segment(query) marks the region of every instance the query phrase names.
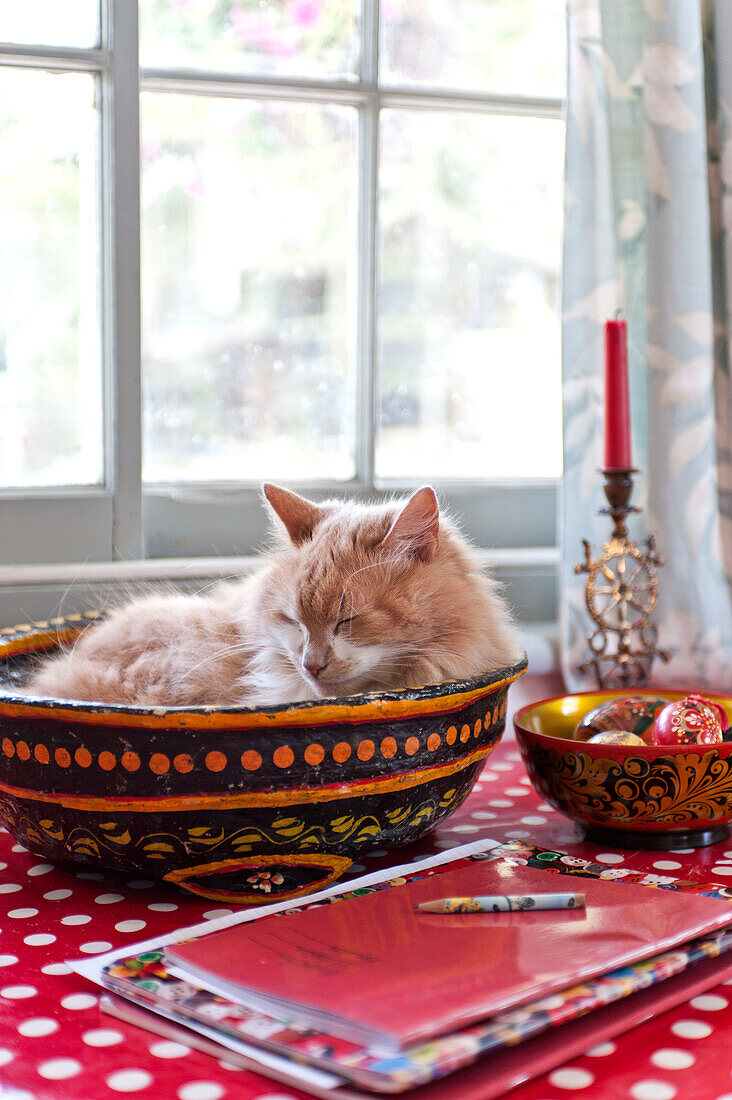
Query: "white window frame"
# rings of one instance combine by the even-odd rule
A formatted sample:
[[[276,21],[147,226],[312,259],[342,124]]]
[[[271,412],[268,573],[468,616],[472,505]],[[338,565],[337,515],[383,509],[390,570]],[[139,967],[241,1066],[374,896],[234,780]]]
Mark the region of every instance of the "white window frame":
[[[563,99],[427,90],[380,83],[378,0],[362,0],[364,43],[357,80],[299,79],[138,67],[138,7],[134,0],[101,0],[101,47],[92,49],[44,48],[0,44],[0,65],[95,73],[101,91],[101,314],[105,391],[104,427],[105,457],[103,486],[0,491],[0,564],[5,584],[12,583],[13,566],[19,583],[29,586],[28,566],[81,562],[106,562],[248,554],[263,540],[264,520],[257,483],[141,484],[139,91],[153,91],[355,105],[359,113],[358,275],[357,354],[359,405],[355,478],[347,482],[287,482],[315,499],[335,494],[377,497],[415,488],[419,482],[401,480],[376,481],[374,474],[376,291],[378,275],[377,214],[379,120],[382,107],[441,110],[562,119]],[[530,597],[527,615],[532,618],[531,602],[545,611],[554,597],[558,484],[555,478],[482,482],[436,480],[442,500],[479,545],[499,549],[505,569],[538,579],[544,596]],[[34,574],[41,585],[62,574],[38,568]],[[176,573],[176,567],[160,561],[159,574]],[[67,566],[68,581],[79,572]]]

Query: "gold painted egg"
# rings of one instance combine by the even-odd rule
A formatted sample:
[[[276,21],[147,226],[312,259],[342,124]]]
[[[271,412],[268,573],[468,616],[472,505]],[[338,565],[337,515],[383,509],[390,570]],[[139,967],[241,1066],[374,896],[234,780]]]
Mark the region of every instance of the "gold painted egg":
[[[582,740],[590,740],[596,733],[621,730],[633,733],[642,738],[652,725],[657,712],[669,702],[666,698],[650,696],[630,695],[613,698],[601,703],[584,716],[576,727],[575,735]]]
[[[588,739],[588,743],[616,744],[617,745],[645,745],[643,738],[629,731],[623,730],[607,730],[595,734]]]

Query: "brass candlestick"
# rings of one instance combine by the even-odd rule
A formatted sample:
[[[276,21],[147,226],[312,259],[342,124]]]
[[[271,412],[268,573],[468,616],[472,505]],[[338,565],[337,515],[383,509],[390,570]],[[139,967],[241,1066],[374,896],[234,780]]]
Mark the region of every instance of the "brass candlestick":
[[[579,672],[594,671],[599,688],[643,686],[649,682],[652,663],[656,656],[667,662],[669,653],[657,647],[657,627],[650,621],[659,591],[657,568],[665,563],[656,550],[654,535],[647,537],[645,554],[628,536],[626,521],[628,514],[640,511],[630,503],[635,468],[603,470],[605,495],[609,506],[601,509],[599,514],[610,514],[614,524],[611,539],[603,544],[600,556],[594,559],[591,543],[584,539],[585,561],[575,566],[575,574],[587,573],[585,600],[588,611],[597,628],[587,636],[591,657],[577,667]]]

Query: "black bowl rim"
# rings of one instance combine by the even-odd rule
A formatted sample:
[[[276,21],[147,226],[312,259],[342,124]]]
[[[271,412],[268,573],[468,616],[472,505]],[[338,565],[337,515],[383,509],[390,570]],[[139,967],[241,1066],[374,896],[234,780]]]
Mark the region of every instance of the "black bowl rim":
[[[686,754],[703,751],[712,752],[728,747],[727,756],[732,752],[732,742],[726,741],[704,744],[699,743],[659,745],[616,745],[590,742],[537,731],[521,724],[524,715],[537,707],[563,699],[594,695],[611,696],[620,696],[636,694],[662,696],[669,693],[682,696],[691,693],[688,689],[650,688],[635,687],[631,689],[602,689],[573,693],[562,693],[540,699],[522,706],[513,716],[514,729],[519,739],[525,735],[540,738],[553,745],[560,745],[563,752],[589,749],[592,756],[600,756],[610,750],[625,750],[620,754],[630,756],[641,754],[654,758],[677,753]],[[705,696],[715,701],[726,699],[732,702],[732,696],[724,692],[711,691],[705,688]]]
[[[529,665],[527,655],[522,650],[523,656],[516,662],[470,679],[447,681],[394,691],[364,693],[268,706],[251,707],[235,706],[218,707],[213,705],[136,707],[123,704],[104,704],[22,694],[0,687],[0,718],[10,710],[13,716],[53,717],[60,711],[69,716],[95,715],[124,716],[157,719],[168,717],[179,718],[185,717],[208,719],[215,715],[246,718],[259,716],[284,720],[291,716],[312,714],[313,724],[334,720],[331,711],[344,708],[350,711],[360,707],[385,709],[378,717],[389,718],[388,703],[418,703],[478,692],[484,689],[512,683],[524,673]],[[50,631],[44,627],[19,632],[0,639],[0,661],[25,651],[16,645],[19,640],[30,641],[49,636]],[[72,621],[65,620],[72,629],[83,629],[76,616]],[[9,643],[13,643],[12,651],[8,653]],[[64,626],[59,626],[54,633],[60,632]],[[325,717],[318,715],[323,710]]]

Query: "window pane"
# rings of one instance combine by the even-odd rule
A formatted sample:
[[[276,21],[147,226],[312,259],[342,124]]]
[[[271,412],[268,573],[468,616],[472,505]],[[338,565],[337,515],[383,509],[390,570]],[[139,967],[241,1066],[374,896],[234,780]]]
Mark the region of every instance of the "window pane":
[[[357,0],[140,0],[140,41],[142,65],[153,67],[187,67],[199,69],[317,77],[347,78],[356,74],[358,59]]]
[[[144,468],[146,480],[194,479],[347,478],[354,474],[353,381],[350,359],[354,282],[356,111],[350,108],[148,93],[143,96],[143,302]]]
[[[31,3],[26,0],[0,0],[0,42],[83,48],[97,46],[99,34],[99,0],[35,0]]]
[[[76,74],[59,75],[6,68],[0,71],[0,208],[3,212],[0,240],[0,462],[0,485],[16,486],[93,483],[99,481],[102,467],[100,338],[98,301],[97,132],[94,77]]]
[[[564,87],[565,45],[565,0],[381,0],[381,74],[385,80],[400,83],[429,85],[506,94],[562,96]]]
[[[381,268],[379,336],[381,423],[376,455],[379,476],[481,478],[553,476],[560,474],[560,358],[557,283],[560,243],[563,128],[559,121],[465,113],[388,110],[382,113],[380,242]]]

